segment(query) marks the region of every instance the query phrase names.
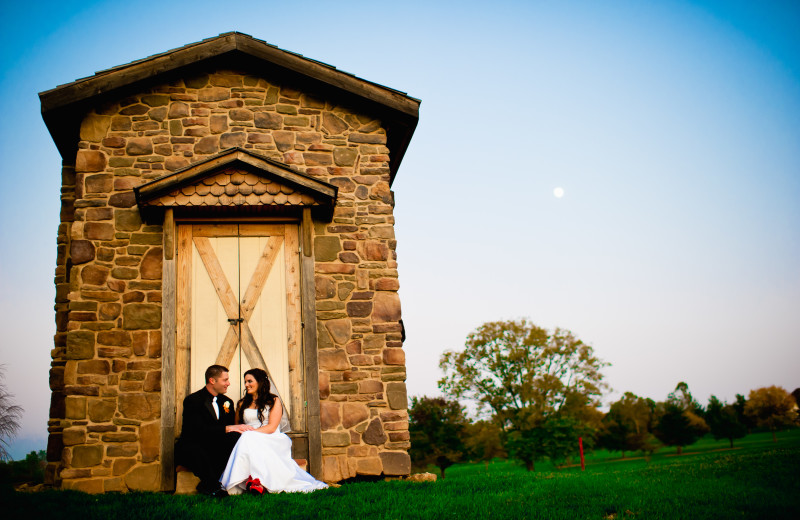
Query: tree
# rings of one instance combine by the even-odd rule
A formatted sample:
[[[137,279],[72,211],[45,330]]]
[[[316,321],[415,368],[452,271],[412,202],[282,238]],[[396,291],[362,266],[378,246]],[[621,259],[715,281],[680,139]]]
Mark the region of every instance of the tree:
[[[707,425],[698,412],[701,408],[692,397],[685,382],[680,382],[673,393],[670,393],[666,402],[657,404],[657,422],[654,433],[661,442],[668,446],[676,446],[679,456],[682,452],[682,448],[693,443],[709,430]]]
[[[480,420],[473,423],[467,424],[464,430],[464,445],[466,449],[466,454],[470,460],[477,461],[483,461],[488,470],[489,461],[497,457],[506,457],[507,454],[503,447],[502,437],[502,431],[498,425],[490,421]]]
[[[439,467],[443,480],[446,469],[461,459],[465,450],[463,439],[463,433],[467,422],[463,407],[455,400],[451,401],[441,397],[423,397],[412,397],[409,412],[409,430],[411,438],[411,447],[408,453],[416,465],[423,466],[434,464]]]
[[[720,401],[716,396],[712,395],[706,408],[705,419],[709,427],[714,438],[718,440],[724,438],[728,439],[730,443],[730,448],[734,447],[733,441],[746,435],[747,431],[747,427],[739,421],[738,415],[734,406]]]
[[[468,336],[464,351],[446,351],[439,362],[445,375],[439,382],[440,388],[451,397],[471,399],[476,402],[480,412],[489,412],[493,419],[505,432],[509,450],[531,470],[534,461],[548,453],[542,444],[541,432],[549,419],[561,418],[565,421],[549,423],[551,428],[576,423],[565,418],[588,414],[584,410],[599,406],[598,398],[606,387],[600,370],[607,364],[595,357],[592,347],[583,343],[570,332],[562,329],[555,329],[552,333],[525,320],[486,322]],[[574,429],[575,445],[579,431]],[[562,456],[549,449],[556,458]]]
[[[23,410],[20,406],[13,404],[12,400],[13,396],[7,390],[1,378],[0,381],[0,460],[10,460],[11,457],[8,451],[10,440],[15,437],[20,428],[20,422],[23,414]],[[5,367],[0,364],[0,378],[3,374]]]
[[[650,434],[653,412],[655,404],[652,400],[642,398],[630,392],[626,392],[617,402],[611,404],[609,411],[603,418],[602,427],[599,438],[601,445],[610,450],[618,450],[622,452],[622,457],[625,458],[625,452],[645,449]]]
[[[777,442],[776,431],[782,427],[794,424],[797,419],[797,405],[793,396],[780,386],[769,386],[750,391],[744,412],[749,417],[759,426],[768,428],[772,432],[773,442]]]
[[[741,394],[736,394],[736,401],[731,405],[736,412],[738,421],[746,427],[748,434],[756,425],[755,420],[745,414],[746,398]]]

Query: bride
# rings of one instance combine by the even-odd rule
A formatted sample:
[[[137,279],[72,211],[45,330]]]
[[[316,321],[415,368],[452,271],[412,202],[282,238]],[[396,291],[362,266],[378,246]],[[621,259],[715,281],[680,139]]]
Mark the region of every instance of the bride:
[[[247,490],[257,495],[266,490],[272,493],[281,492],[307,492],[328,487],[325,483],[318,481],[299,467],[291,457],[291,439],[281,430],[289,430],[288,418],[284,416],[282,404],[278,397],[270,392],[270,382],[267,374],[263,369],[256,368],[245,371],[244,380],[246,395],[237,405],[236,423],[251,426],[252,430],[243,432],[233,450],[220,480],[222,485],[229,494],[240,494]]]

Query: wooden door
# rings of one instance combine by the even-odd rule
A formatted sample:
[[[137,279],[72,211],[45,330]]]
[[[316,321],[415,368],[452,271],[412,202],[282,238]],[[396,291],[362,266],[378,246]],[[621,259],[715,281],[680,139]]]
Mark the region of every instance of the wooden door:
[[[303,378],[298,229],[297,224],[180,224],[178,228],[176,326],[176,434],[180,433],[183,397],[203,387],[205,369],[214,363],[229,367],[231,384],[226,395],[236,402],[243,396],[243,372],[255,367],[267,370],[288,411],[292,430],[296,435],[307,433]]]

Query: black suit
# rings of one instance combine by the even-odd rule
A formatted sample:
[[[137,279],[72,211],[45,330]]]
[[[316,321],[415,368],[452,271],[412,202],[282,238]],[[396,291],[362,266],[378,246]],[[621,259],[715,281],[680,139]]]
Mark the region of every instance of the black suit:
[[[183,420],[181,436],[176,444],[175,453],[176,464],[187,467],[201,479],[198,490],[209,491],[219,488],[219,480],[225,468],[229,456],[240,434],[235,432],[226,433],[225,427],[235,423],[234,402],[223,394],[217,395],[218,419],[212,405],[212,395],[205,387],[186,397],[183,403]]]

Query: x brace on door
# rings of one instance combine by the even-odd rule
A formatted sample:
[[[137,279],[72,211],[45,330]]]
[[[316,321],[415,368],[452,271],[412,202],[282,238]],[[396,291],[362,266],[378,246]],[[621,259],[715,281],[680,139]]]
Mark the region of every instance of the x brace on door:
[[[251,367],[264,369],[272,380],[274,381],[259,349],[248,323],[261,293],[270,271],[278,255],[283,238],[278,235],[269,238],[265,247],[260,256],[255,270],[240,305],[235,296],[214,252],[210,240],[206,237],[194,237],[193,240],[198,252],[230,323],[215,363],[229,367],[239,343]]]

